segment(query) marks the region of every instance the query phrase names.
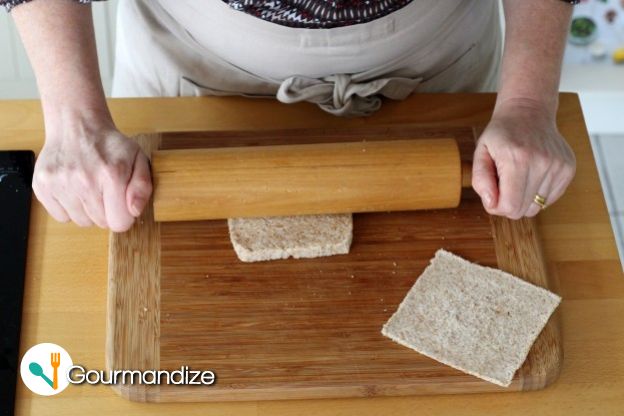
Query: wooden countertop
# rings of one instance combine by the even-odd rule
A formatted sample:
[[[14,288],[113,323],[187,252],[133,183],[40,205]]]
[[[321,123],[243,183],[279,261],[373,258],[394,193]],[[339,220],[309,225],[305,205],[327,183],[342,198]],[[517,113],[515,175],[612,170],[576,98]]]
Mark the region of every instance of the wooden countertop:
[[[121,399],[107,386],[73,386],[55,397],[35,396],[19,382],[17,415],[78,414],[95,412],[99,415],[140,414],[264,415],[285,414],[356,414],[360,415],[402,414],[439,415],[461,411],[461,415],[505,414],[512,415],[622,415],[624,411],[624,279],[578,98],[575,94],[562,94],[558,126],[576,152],[578,164],[576,178],[564,198],[541,214],[538,222],[549,271],[557,285],[556,290],[564,299],[560,308],[565,357],[561,376],[554,384],[542,391],[518,393],[292,401],[191,404],[138,404]],[[97,229],[82,229],[70,224],[56,224],[38,203],[34,201],[31,221],[21,353],[38,342],[54,342],[68,350],[74,361],[90,369],[104,369],[105,317],[107,273],[107,232]],[[140,132],[358,126],[398,123],[416,123],[424,125],[482,125],[487,122],[494,102],[494,94],[424,95],[413,96],[402,102],[386,102],[380,112],[371,118],[343,119],[328,115],[308,104],[284,105],[270,100],[229,97],[130,99],[111,100],[110,104],[118,127],[129,136]],[[40,149],[43,142],[43,124],[38,101],[0,101],[0,149]]]

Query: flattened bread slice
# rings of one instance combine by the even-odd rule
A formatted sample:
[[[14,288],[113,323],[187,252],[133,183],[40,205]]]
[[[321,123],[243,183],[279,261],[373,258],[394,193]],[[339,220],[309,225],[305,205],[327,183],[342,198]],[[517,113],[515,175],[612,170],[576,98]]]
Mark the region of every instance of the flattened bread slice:
[[[291,258],[309,258],[349,253],[353,233],[352,214],[334,214],[332,215],[316,215],[228,219],[228,224],[231,242],[240,261],[249,262]]]
[[[523,364],[532,345],[561,300],[559,296],[500,270],[476,265],[444,250],[438,250],[434,258],[410,290],[396,311],[383,327],[382,334],[400,344],[450,366],[504,387],[509,386],[517,369]]]

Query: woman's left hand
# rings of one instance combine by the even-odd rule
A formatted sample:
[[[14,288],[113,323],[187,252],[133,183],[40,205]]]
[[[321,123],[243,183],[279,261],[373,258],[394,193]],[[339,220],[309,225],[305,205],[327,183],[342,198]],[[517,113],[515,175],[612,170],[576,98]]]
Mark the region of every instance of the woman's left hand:
[[[485,209],[490,214],[504,216],[513,219],[535,216],[541,209],[534,201],[535,196],[539,195],[546,199],[546,204],[551,205],[562,196],[574,176],[576,168],[575,156],[568,144],[558,131],[554,115],[538,104],[527,100],[509,100],[497,104],[490,122],[478,141],[473,160],[472,186],[481,198]]]

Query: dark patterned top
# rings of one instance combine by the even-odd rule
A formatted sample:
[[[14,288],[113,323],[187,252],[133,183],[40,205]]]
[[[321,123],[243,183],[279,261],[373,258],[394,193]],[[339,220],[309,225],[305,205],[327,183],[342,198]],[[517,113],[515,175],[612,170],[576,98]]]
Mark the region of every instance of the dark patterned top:
[[[286,26],[302,28],[328,28],[353,25],[374,20],[402,8],[413,0],[222,0],[234,9],[244,12],[270,22]],[[31,0],[0,0],[0,5],[4,5],[9,10],[16,5]],[[581,0],[562,0],[568,3],[576,4]],[[73,0],[82,3],[88,3],[92,0]]]
[[[267,21],[287,26],[305,28],[328,28],[352,25],[370,21],[396,11],[413,0],[276,0],[222,0],[234,9],[242,11]]]

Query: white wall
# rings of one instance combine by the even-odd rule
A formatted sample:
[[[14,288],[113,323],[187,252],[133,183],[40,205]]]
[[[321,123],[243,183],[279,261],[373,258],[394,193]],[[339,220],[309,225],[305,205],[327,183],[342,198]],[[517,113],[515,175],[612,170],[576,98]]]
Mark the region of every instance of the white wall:
[[[5,12],[2,7],[0,14],[0,99],[36,98],[38,95],[34,75],[10,14]],[[115,30],[116,24],[115,13],[118,0],[109,0],[104,2],[94,2],[92,8],[93,12],[97,46],[103,83],[108,95],[113,75]]]

